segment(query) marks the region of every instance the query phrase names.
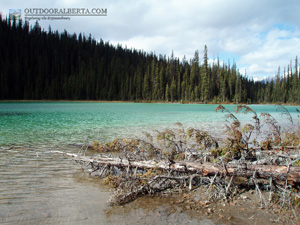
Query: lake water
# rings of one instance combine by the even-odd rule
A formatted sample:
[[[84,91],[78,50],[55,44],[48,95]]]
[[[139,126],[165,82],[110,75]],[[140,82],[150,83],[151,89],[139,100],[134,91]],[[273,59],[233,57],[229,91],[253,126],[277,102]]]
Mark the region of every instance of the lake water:
[[[109,190],[96,178],[90,177],[82,172],[79,166],[62,156],[50,153],[51,149],[77,153],[82,145],[90,144],[94,141],[108,142],[116,138],[143,136],[143,132],[149,132],[153,134],[166,128],[177,128],[173,123],[180,122],[185,127],[193,127],[208,131],[217,137],[221,135],[225,119],[225,113],[215,112],[217,105],[182,104],[123,103],[77,102],[0,102],[0,224],[131,224],[137,224],[138,218],[143,218],[150,223],[163,224],[176,223],[183,218],[186,219],[180,223],[213,224],[213,222],[204,218],[193,218],[182,211],[172,217],[160,214],[158,219],[154,216],[162,205],[158,206],[150,202],[142,207],[137,207],[136,203],[129,204],[118,210],[109,208],[106,203],[109,197]],[[253,105],[252,107],[257,113],[268,112],[284,124],[283,118],[273,105]],[[251,120],[251,115],[237,114],[238,118],[243,122]],[[287,107],[296,122],[298,117],[294,106]],[[233,110],[234,105],[227,105],[228,109]],[[145,202],[150,201],[144,198]]]
[[[176,122],[180,122],[185,125],[190,126],[201,124],[202,128],[209,129],[212,124],[224,121],[224,116],[220,113],[213,113],[217,105],[194,105],[172,104],[150,104],[128,103],[103,103],[53,102],[39,102],[35,103],[2,103],[0,106],[0,119],[1,123],[0,144],[2,146],[19,145],[23,146],[54,147],[63,146],[71,144],[83,144],[94,140],[109,141],[119,137],[125,137],[140,134],[141,131],[159,130],[171,126]]]

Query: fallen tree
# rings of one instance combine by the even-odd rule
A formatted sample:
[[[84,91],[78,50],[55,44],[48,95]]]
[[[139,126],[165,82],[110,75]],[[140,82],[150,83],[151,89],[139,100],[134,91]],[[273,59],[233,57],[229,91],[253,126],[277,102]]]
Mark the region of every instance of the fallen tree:
[[[198,162],[176,161],[163,160],[159,162],[153,160],[141,161],[131,161],[127,159],[119,157],[112,158],[108,157],[91,157],[81,156],[74,154],[66,153],[59,151],[52,151],[52,153],[59,153],[73,158],[77,162],[81,164],[85,164],[91,168],[93,173],[97,171],[102,171],[104,168],[115,167],[115,169],[125,168],[129,171],[130,169],[141,170],[141,169],[146,170],[152,169],[172,172],[176,172],[186,174],[191,174],[190,177],[193,177],[194,174],[198,174],[203,177],[210,176],[217,174],[225,176],[233,176],[251,178],[254,174],[258,178],[268,179],[272,178],[275,181],[287,181],[291,184],[295,184],[300,183],[300,168],[298,165],[297,167],[288,165],[258,165],[251,163],[232,162],[222,165],[209,162]],[[190,178],[186,176],[184,179]]]
[[[236,116],[221,105],[216,109],[227,112],[226,118],[230,124],[225,126],[228,137],[224,140],[218,140],[207,133],[193,128],[184,129],[178,122],[179,130],[166,130],[158,133],[156,138],[146,133],[146,139],[118,139],[110,143],[102,144],[95,142],[92,147],[101,153],[100,155],[92,157],[55,151],[51,151],[71,157],[91,174],[103,178],[106,183],[111,185],[116,189],[111,199],[111,204],[124,204],[141,195],[159,193],[166,191],[177,191],[183,189],[191,190],[202,185],[206,185],[210,199],[229,199],[240,185],[247,185],[256,189],[261,199],[261,204],[267,204],[261,194],[261,190],[268,190],[270,193],[269,202],[276,196],[277,202],[283,205],[288,204],[295,204],[300,201],[299,191],[300,175],[299,131],[291,131],[285,132],[271,115],[265,113],[261,115],[264,119],[263,125],[257,114],[250,108],[244,105],[238,106],[236,112],[253,113],[254,124],[246,124],[242,127]],[[258,137],[261,133],[261,126],[268,126],[268,134],[258,143]],[[245,182],[237,181],[240,177],[245,178]],[[111,157],[113,152],[115,156]]]
[[[248,179],[248,185],[251,181],[256,189],[260,191],[259,183],[269,183],[269,189],[272,190],[272,185],[283,192],[287,194],[289,188],[298,187],[300,180],[300,167],[287,165],[259,165],[251,163],[242,163],[238,161],[224,164],[220,163],[181,161],[162,160],[158,162],[154,160],[132,161],[125,158],[117,157],[102,157],[104,156],[90,157],[82,156],[75,154],[66,153],[59,151],[52,151],[52,153],[58,153],[70,157],[85,168],[88,173],[104,178],[106,183],[110,184],[116,189],[110,201],[111,204],[124,204],[135,199],[140,195],[158,193],[170,189],[177,189],[187,188],[190,190],[204,184],[208,185],[208,190],[214,187],[210,193],[211,199],[229,198],[236,188],[233,186],[237,177],[243,177]],[[284,188],[281,184],[285,184]]]

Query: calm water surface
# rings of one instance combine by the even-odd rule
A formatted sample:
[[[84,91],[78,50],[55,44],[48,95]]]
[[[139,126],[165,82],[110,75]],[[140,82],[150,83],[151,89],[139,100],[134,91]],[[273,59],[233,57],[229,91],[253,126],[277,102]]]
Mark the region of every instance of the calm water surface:
[[[210,128],[212,123],[224,121],[224,116],[220,113],[213,113],[217,105],[193,105],[171,104],[150,104],[128,103],[92,103],[62,102],[56,103],[50,102],[38,103],[0,103],[0,121],[1,125],[0,138],[0,145],[11,145],[40,146],[44,145],[50,147],[69,144],[81,144],[95,140],[106,141],[110,141],[118,137],[125,137],[139,134],[141,131],[160,130],[166,127],[172,126],[176,122],[180,122],[187,126],[192,126],[200,123],[203,128]]]
[[[213,222],[201,217],[195,218],[181,212],[172,215],[160,213],[166,202],[157,205],[148,198],[143,199],[144,204],[132,203],[120,208],[109,208],[106,203],[109,197],[109,190],[101,184],[97,178],[90,177],[83,173],[78,165],[62,156],[50,153],[51,150],[59,150],[77,153],[82,145],[91,143],[95,140],[106,142],[111,141],[116,138],[140,136],[145,132],[155,133],[166,128],[175,128],[174,123],[179,122],[186,127],[194,127],[209,131],[217,137],[222,135],[222,127],[224,123],[224,114],[220,112],[214,113],[217,105],[179,104],[108,103],[71,102],[0,102],[0,224],[131,224],[152,223],[161,224],[176,223],[213,224]],[[280,121],[284,121],[274,106],[251,105],[258,113],[269,112]],[[251,119],[250,115],[237,115],[241,121],[247,121]],[[296,122],[297,115],[294,107],[287,107],[291,112]],[[232,110],[234,106],[229,104],[228,108]]]

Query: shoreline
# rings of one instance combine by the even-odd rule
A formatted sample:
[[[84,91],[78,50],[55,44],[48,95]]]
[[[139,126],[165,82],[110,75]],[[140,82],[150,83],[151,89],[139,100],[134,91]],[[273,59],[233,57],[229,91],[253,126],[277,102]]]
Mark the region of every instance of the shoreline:
[[[27,100],[0,100],[0,103],[7,102],[73,102],[92,103],[147,103],[166,104],[197,104],[202,105],[206,104],[213,105],[213,104],[218,105],[223,105],[221,104],[228,105],[272,105],[277,106],[275,105],[295,106],[300,106],[300,104],[292,103],[243,103],[223,102],[206,102],[208,103],[200,102],[181,102],[161,101],[148,101],[144,100],[138,101],[110,100],[112,101],[106,100],[29,100],[25,99]]]

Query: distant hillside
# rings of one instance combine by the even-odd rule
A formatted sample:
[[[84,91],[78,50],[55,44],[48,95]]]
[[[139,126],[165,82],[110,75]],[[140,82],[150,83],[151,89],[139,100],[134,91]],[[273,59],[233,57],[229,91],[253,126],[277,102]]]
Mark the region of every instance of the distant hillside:
[[[284,102],[299,103],[299,72],[289,65],[284,77],[280,76],[270,81],[256,82],[240,74],[235,64],[231,66],[218,62],[212,65],[208,64],[206,45],[203,52],[204,61],[201,65],[199,61],[199,52],[195,51],[194,57],[191,61],[180,60],[172,55],[169,57],[121,47],[120,45],[114,46],[102,40],[98,41],[80,34],[70,34],[65,31],[61,34],[57,31],[52,31],[50,27],[48,31],[41,30],[37,22],[31,29],[26,22],[3,19],[0,15],[0,99],[5,100],[11,99],[50,100],[103,100],[158,101],[205,102]],[[294,68],[298,67],[297,57]]]

